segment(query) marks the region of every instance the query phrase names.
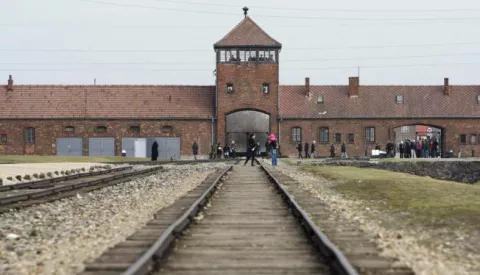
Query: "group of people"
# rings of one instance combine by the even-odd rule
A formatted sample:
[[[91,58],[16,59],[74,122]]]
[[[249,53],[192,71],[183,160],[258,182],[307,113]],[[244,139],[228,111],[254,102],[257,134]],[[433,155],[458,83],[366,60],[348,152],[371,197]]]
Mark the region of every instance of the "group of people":
[[[387,156],[391,158],[395,157],[397,148],[401,158],[437,158],[439,155],[439,143],[436,138],[427,137],[423,139],[419,139],[416,141],[408,140],[403,140],[396,146],[390,141],[386,144],[386,148]],[[382,150],[377,142],[375,149],[377,150]]]
[[[266,154],[271,156],[272,161],[272,165],[275,169],[278,164],[278,145],[276,137],[274,133],[272,132],[269,136],[267,141],[266,144]],[[254,166],[255,155],[256,156],[260,150],[260,143],[255,140],[255,136],[254,134],[250,134],[247,144],[247,153],[246,151],[247,158],[244,164],[245,165],[247,164],[250,159],[251,161],[251,166]]]
[[[236,146],[235,141],[232,141],[230,145],[228,144],[222,147],[220,143],[217,144],[216,148],[212,148],[212,152],[216,152],[212,158],[215,159],[215,158],[218,159],[222,158],[222,155],[225,159],[230,158],[236,158]]]
[[[298,143],[297,146],[298,154],[298,158],[303,158],[302,153],[303,152],[305,153],[304,157],[307,158],[315,158],[317,157],[316,152],[316,141],[312,141],[311,147],[308,142],[305,142],[304,146],[302,146],[302,143]],[[340,157],[345,158],[347,157],[346,148],[346,147],[345,143],[342,143],[341,148],[341,153]],[[330,151],[330,157],[335,157],[336,155],[336,149],[334,144],[331,144],[329,151]]]

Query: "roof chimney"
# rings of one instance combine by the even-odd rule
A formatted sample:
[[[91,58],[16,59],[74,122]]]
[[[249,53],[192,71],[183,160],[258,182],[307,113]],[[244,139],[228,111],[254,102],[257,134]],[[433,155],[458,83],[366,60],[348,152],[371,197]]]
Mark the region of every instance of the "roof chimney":
[[[449,96],[450,94],[449,78],[444,78],[444,94],[445,96]]]
[[[350,77],[349,80],[349,97],[358,97],[359,93],[359,77]]]
[[[7,87],[7,91],[12,91],[13,89],[13,80],[12,75],[9,75],[8,83]]]
[[[306,95],[307,97],[311,97],[310,84],[310,78],[308,77],[305,78],[305,83]]]
[[[247,17],[249,8],[248,7],[244,7],[243,9],[245,18]]]

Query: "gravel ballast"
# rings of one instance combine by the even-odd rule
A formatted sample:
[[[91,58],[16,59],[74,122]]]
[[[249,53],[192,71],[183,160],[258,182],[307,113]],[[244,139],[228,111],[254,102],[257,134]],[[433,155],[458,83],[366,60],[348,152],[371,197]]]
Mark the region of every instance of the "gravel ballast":
[[[368,207],[360,200],[353,200],[345,197],[331,187],[340,183],[327,180],[321,177],[302,171],[297,167],[280,162],[278,168],[282,173],[298,181],[298,187],[309,191],[314,197],[318,198],[320,203],[324,204],[331,215],[331,219],[337,220],[338,222],[353,225],[367,233],[376,236],[375,241],[386,256],[397,258],[403,264],[412,268],[416,274],[480,274],[479,256],[467,252],[461,247],[452,246],[456,241],[450,242],[438,237],[439,232],[426,229],[404,226],[395,230],[384,226],[384,221],[372,217],[378,217],[382,215],[381,211]],[[430,249],[423,245],[427,240],[431,242],[435,240],[437,249]],[[459,230],[455,233],[458,235],[457,242],[466,239],[463,232]]]
[[[10,275],[53,274],[73,274],[83,271],[85,261],[91,261],[100,256],[105,250],[124,240],[147,223],[158,210],[172,204],[180,197],[196,187],[200,183],[211,173],[217,169],[227,167],[225,163],[186,165],[181,166],[169,165],[164,166],[164,171],[145,177],[85,194],[78,194],[74,197],[32,207],[0,215],[0,274]]]

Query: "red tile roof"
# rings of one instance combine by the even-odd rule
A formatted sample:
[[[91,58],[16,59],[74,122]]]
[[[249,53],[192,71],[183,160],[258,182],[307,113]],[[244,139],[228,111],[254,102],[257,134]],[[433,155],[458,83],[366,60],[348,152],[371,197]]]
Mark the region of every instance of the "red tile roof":
[[[214,94],[215,90],[213,86],[64,86],[32,85],[13,85],[13,91],[8,91],[4,88],[0,89],[0,118],[133,118],[208,118],[214,116]]]
[[[359,86],[359,97],[348,97],[348,86],[310,86],[311,95],[310,99],[306,97],[306,86],[280,86],[280,115],[285,118],[385,118],[389,117],[402,118],[425,117],[480,117],[480,106],[477,102],[477,95],[480,95],[480,86],[450,86],[450,96],[443,95],[443,86]],[[396,104],[395,95],[404,95],[404,104]],[[317,103],[318,94],[324,94],[324,103]]]
[[[280,47],[281,47],[281,44],[270,36],[248,16],[243,20],[233,29],[224,37],[214,45],[215,47],[248,46]]]

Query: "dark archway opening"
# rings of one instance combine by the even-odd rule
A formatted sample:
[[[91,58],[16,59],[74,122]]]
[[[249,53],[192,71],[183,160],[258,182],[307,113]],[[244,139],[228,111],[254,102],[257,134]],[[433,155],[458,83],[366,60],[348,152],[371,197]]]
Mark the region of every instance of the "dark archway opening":
[[[231,113],[226,116],[226,138],[225,142],[230,145],[234,141],[236,145],[237,156],[245,156],[247,148],[247,142],[249,134],[253,133],[256,137],[256,141],[260,144],[260,152],[265,152],[265,146],[270,130],[270,115],[261,111],[253,110],[240,110]]]
[[[405,148],[407,144],[410,144],[409,151],[406,157],[415,158],[429,158],[446,157],[447,153],[445,149],[445,128],[436,125],[416,124],[410,124],[397,127],[393,129],[393,142],[395,143],[396,153],[395,157],[405,157],[405,149],[402,156],[400,150],[400,145],[403,141],[403,147]]]

